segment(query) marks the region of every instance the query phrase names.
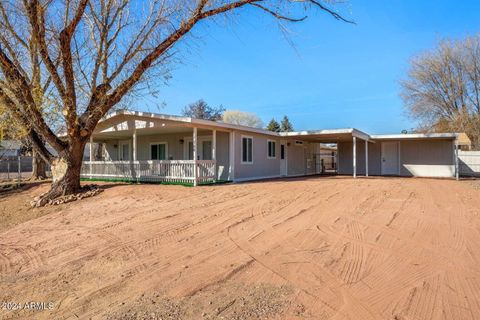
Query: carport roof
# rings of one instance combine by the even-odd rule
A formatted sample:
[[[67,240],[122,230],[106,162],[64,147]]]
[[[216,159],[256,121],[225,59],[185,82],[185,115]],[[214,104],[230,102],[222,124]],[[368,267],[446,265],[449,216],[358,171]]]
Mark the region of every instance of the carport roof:
[[[283,132],[279,135],[291,138],[296,138],[308,141],[316,142],[320,142],[327,143],[341,141],[351,141],[353,137],[357,137],[364,140],[370,140],[370,136],[367,134],[357,129],[353,128],[349,128],[345,129],[338,129],[316,130],[312,130],[293,132]]]

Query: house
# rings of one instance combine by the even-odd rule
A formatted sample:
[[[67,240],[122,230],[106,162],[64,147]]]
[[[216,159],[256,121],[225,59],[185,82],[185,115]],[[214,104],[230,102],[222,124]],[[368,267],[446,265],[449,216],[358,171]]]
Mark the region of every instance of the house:
[[[186,117],[131,111],[119,111],[109,115],[100,122],[92,135],[89,148],[90,160],[83,163],[82,178],[150,182],[180,183],[193,185],[223,181],[243,181],[279,177],[289,177],[325,173],[325,169],[320,161],[325,145],[336,146],[334,173],[356,176],[361,175],[386,175],[432,177],[454,177],[458,176],[457,133],[429,134],[370,135],[356,129],[319,130],[279,133],[243,126]],[[98,145],[97,152],[92,150]]]

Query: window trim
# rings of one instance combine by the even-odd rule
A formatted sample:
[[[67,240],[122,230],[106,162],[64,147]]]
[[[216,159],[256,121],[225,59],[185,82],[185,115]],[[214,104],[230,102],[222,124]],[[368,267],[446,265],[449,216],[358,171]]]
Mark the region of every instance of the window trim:
[[[164,141],[160,142],[152,142],[149,144],[149,148],[150,158],[149,160],[152,160],[152,145],[157,145],[164,144],[165,146],[165,151],[166,159],[158,159],[155,161],[164,161],[169,160],[168,147],[168,142]]]
[[[267,159],[274,159],[278,158],[276,156],[276,140],[268,139],[267,140]],[[274,155],[272,156],[269,155],[270,151],[270,143],[272,143],[274,144],[273,151]]]
[[[240,142],[241,142],[240,146],[241,152],[240,151],[241,159],[240,157],[241,163],[241,164],[250,165],[254,164],[253,163],[253,136],[245,135],[241,135],[241,137]],[[251,161],[248,161],[248,152],[247,155],[247,161],[243,161],[243,141],[244,137],[246,139],[251,139],[252,143],[251,144]],[[247,149],[248,151],[248,146]]]

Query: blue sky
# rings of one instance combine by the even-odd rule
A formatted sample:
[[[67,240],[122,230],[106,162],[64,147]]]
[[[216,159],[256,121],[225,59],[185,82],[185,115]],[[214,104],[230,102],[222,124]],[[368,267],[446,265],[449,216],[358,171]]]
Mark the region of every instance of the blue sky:
[[[430,48],[441,38],[460,38],[480,32],[480,0],[447,1],[351,0],[349,5],[338,7],[344,15],[355,20],[357,26],[338,22],[326,14],[310,12],[307,21],[287,25],[290,32],[288,39],[293,42],[294,47],[285,38],[273,19],[250,9],[240,12],[233,23],[225,24],[221,19],[213,23],[202,24],[194,32],[199,39],[187,50],[180,48],[183,63],[175,67],[168,85],[161,87],[158,98],[146,98],[139,109],[165,113],[179,114],[183,106],[201,98],[214,106],[222,104],[228,109],[235,109],[257,113],[266,123],[273,117],[279,119],[285,114],[289,116],[296,129],[319,129],[353,127],[372,133],[399,133],[402,129],[412,129],[416,124],[406,117],[399,94],[399,81],[406,76],[409,60],[412,56]]]

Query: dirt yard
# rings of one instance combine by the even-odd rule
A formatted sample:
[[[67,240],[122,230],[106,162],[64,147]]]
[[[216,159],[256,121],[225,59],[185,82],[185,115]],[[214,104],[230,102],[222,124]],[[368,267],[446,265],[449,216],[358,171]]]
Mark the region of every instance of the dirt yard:
[[[142,185],[104,185],[105,191],[98,196],[54,207],[28,209],[27,201],[47,189],[46,185],[32,187],[22,192],[0,195],[0,299],[2,303],[1,318],[77,319],[277,319],[480,319],[480,189],[468,181],[388,178],[356,179],[335,177],[284,180],[193,188],[177,186]],[[35,302],[38,310],[34,311],[25,308],[25,302]]]

